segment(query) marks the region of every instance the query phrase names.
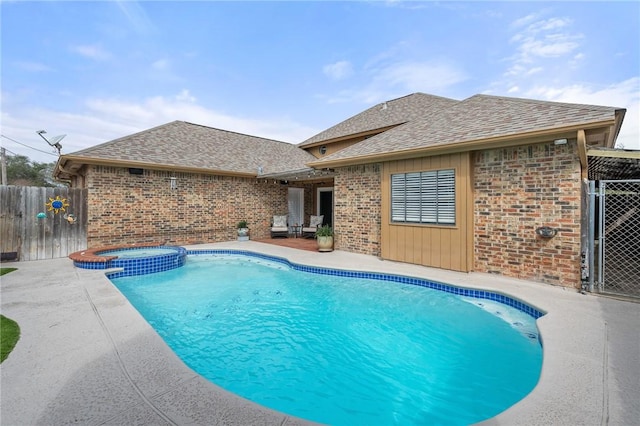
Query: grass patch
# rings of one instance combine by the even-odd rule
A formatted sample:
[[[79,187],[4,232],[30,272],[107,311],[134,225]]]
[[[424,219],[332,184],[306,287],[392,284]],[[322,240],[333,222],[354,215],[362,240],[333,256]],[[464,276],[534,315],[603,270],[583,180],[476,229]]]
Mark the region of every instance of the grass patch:
[[[16,270],[18,269],[16,268],[0,268],[0,276],[7,274]]]
[[[18,341],[20,336],[20,328],[16,322],[0,314],[0,363],[5,360],[13,349]]]

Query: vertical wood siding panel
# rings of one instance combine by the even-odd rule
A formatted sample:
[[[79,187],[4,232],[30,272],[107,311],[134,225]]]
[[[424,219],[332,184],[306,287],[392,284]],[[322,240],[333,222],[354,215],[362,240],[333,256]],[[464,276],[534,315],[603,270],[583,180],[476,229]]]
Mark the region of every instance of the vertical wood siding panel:
[[[469,153],[462,153],[409,160],[393,161],[385,164],[383,171],[383,179],[389,179],[390,174],[399,173],[456,168],[456,224],[455,228],[426,226],[416,226],[392,224],[387,217],[383,222],[385,227],[382,244],[382,257],[394,260],[442,268],[468,272],[470,268],[469,253],[473,253],[473,247],[468,246],[472,243],[468,237],[473,231],[468,228],[473,225],[469,215],[473,215],[473,207],[470,199],[472,195],[470,190],[469,161]],[[384,211],[390,210],[390,190],[387,183],[382,200]]]

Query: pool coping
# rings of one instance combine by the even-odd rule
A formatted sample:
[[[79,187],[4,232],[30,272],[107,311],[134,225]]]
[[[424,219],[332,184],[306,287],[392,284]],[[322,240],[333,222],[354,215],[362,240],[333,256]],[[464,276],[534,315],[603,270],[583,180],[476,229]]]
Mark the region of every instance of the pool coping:
[[[2,313],[18,322],[21,328],[21,338],[13,353],[2,363],[2,424],[58,424],[75,422],[81,424],[173,424],[290,425],[311,423],[254,404],[230,393],[203,379],[180,361],[159,336],[107,279],[105,271],[75,268],[68,258],[55,260],[11,263],[19,270],[2,277]],[[640,416],[640,403],[634,398],[640,391],[640,337],[636,331],[640,319],[640,304],[583,294],[567,289],[533,282],[475,273],[465,274],[381,260],[374,257],[337,251],[319,254],[256,242],[230,242],[183,247],[188,249],[227,248],[255,251],[285,258],[296,263],[315,266],[417,276],[453,285],[499,292],[524,301],[546,312],[538,321],[545,357],[539,384],[525,399],[483,424],[629,424]]]
[[[125,244],[109,246],[105,246],[83,250],[78,251],[70,254],[68,257],[75,262],[96,263],[106,263],[119,257],[117,256],[103,256],[96,254],[100,252],[116,250],[122,249],[141,248],[160,247],[166,245],[161,243],[149,243]]]

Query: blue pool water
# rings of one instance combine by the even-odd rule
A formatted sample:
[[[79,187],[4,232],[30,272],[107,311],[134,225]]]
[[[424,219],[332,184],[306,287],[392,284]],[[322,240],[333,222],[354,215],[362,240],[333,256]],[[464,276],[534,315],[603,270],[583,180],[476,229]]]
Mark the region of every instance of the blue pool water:
[[[470,424],[494,416],[526,396],[538,382],[542,361],[542,351],[534,318],[519,310],[491,300],[460,296],[424,287],[369,279],[341,277],[296,271],[283,264],[253,257],[190,255],[183,267],[159,273],[111,279],[115,284],[188,366],[221,387],[268,407],[314,421],[336,425]]]

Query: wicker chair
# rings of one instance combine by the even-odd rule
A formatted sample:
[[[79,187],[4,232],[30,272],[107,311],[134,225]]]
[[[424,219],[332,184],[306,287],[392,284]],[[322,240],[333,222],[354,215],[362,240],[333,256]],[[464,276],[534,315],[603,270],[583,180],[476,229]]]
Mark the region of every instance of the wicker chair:
[[[271,238],[278,237],[288,237],[289,232],[287,224],[287,215],[275,215],[271,224],[271,228],[270,230],[271,234]]]
[[[323,225],[323,220],[324,216],[322,215],[317,216],[313,215],[310,218],[310,222],[308,226],[302,228],[302,236],[309,238],[315,237],[318,228]]]

